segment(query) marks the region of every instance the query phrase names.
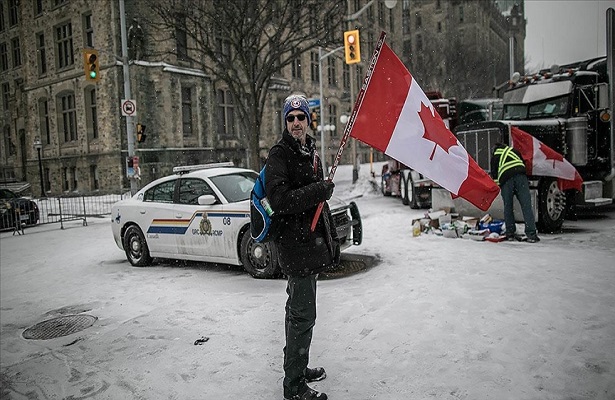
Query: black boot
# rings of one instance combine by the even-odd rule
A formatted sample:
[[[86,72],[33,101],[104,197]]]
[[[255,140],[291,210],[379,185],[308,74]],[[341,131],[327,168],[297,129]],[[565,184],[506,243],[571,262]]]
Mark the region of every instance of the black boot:
[[[289,396],[285,394],[285,400],[327,400],[327,395],[323,393],[318,392],[305,384],[300,390],[299,393]]]
[[[308,382],[313,382],[322,380],[326,378],[326,373],[323,367],[318,367],[314,368],[306,368],[305,375],[305,380]]]

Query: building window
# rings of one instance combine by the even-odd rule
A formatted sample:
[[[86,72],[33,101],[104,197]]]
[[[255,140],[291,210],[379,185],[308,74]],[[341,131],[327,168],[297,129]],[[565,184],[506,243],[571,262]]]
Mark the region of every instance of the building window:
[[[5,125],[3,130],[4,132],[4,141],[5,157],[7,158],[15,154],[16,154],[16,152],[15,147],[11,138],[10,127],[9,125]]]
[[[9,65],[8,58],[8,54],[7,43],[0,43],[0,70],[4,71],[8,70]]]
[[[96,89],[92,87],[88,87],[85,91],[86,124],[88,135],[91,139],[97,139],[99,135],[98,134],[97,111],[97,96]]]
[[[9,110],[10,94],[10,86],[8,82],[4,82],[3,84],[2,82],[2,88],[3,108],[5,110]]]
[[[328,57],[328,67],[327,65],[328,73],[328,85],[331,86],[337,86],[337,82],[336,77],[337,79],[336,66],[336,61],[334,58],[330,57],[329,59]]]
[[[70,169],[71,187],[73,191],[77,191],[78,187],[78,183],[77,168],[75,167],[71,167]]]
[[[59,125],[63,134],[64,142],[71,142],[77,140],[76,127],[76,112],[74,95],[71,93],[61,95],[58,99],[59,103],[60,117]]]
[[[19,4],[18,0],[9,0],[9,27],[17,25],[18,23],[19,17],[18,19],[19,11]]]
[[[231,52],[230,42],[226,38],[223,33],[217,30],[215,34],[214,45],[215,43],[215,50],[218,60],[229,60]]]
[[[90,165],[90,174],[91,190],[97,190],[100,188],[99,181],[98,169],[96,165],[92,165],[91,167]]]
[[[50,170],[49,168],[45,168],[44,171],[44,179],[45,191],[48,192],[51,190],[51,175]]]
[[[37,55],[38,69],[39,75],[44,75],[47,71],[46,56],[45,41],[44,34],[40,32],[37,36]]]
[[[319,82],[319,56],[317,52],[310,52],[310,66],[311,78],[312,82]]]
[[[369,53],[367,54],[371,54],[375,48],[375,37],[374,33],[370,31],[367,35],[367,49]]]
[[[374,22],[374,18],[373,5],[371,5],[367,8],[366,12],[366,16],[368,21],[373,23]]]
[[[50,144],[50,127],[49,112],[48,103],[47,99],[43,98],[39,100],[39,126],[40,136],[44,143],[45,144]]]
[[[459,22],[463,23],[464,21],[464,9],[462,5],[460,6],[459,7]]]
[[[83,18],[84,36],[85,42],[85,46],[91,48],[95,47],[94,46],[94,41],[93,34],[94,36],[92,21],[92,15],[90,14],[86,14]]]
[[[438,22],[437,25],[437,32],[440,33],[442,32],[442,22]]]
[[[416,15],[416,27],[417,29],[422,27],[422,19],[420,13],[417,12]]]
[[[402,25],[403,33],[405,34],[409,34],[411,33],[410,24],[410,11],[408,10],[403,10],[402,13]]]
[[[64,167],[61,171],[62,177],[62,190],[66,192],[67,191],[69,190],[68,173],[68,168]]]
[[[436,0],[436,9],[441,9],[441,0]]]
[[[384,27],[386,27],[385,12],[385,6],[384,2],[378,2],[378,22]]]
[[[35,16],[39,16],[42,15],[43,11],[43,0],[33,0],[34,4],[34,14]]]
[[[329,124],[335,126],[337,125],[338,118],[337,111],[337,105],[333,104],[329,104],[329,108],[328,106],[329,112]],[[331,138],[332,137],[336,134],[336,130],[332,130],[328,132]]]
[[[4,6],[4,2],[0,2],[0,32],[4,31],[5,29],[5,21]]]
[[[176,55],[178,59],[183,61],[188,60],[187,45],[187,37],[186,30],[181,28],[176,28],[175,32],[176,36]]]
[[[417,52],[419,52],[423,50],[423,45],[422,36],[419,34],[417,34],[416,39],[416,48]]]
[[[20,42],[18,37],[11,40],[13,53],[13,67],[17,67],[21,65],[21,59]]]
[[[73,42],[72,33],[72,23],[67,23],[60,26],[55,27],[56,36],[57,56],[57,61],[59,69],[68,67],[74,64]]]
[[[234,136],[235,132],[234,127],[234,109],[233,100],[230,91],[226,90],[217,90],[218,112],[218,132],[219,136]]]
[[[395,30],[395,23],[394,25],[395,16],[392,9],[390,9],[389,12],[389,28],[391,32],[394,32]]]
[[[192,118],[193,112],[192,107],[192,88],[188,87],[182,87],[181,92],[181,96],[182,108],[181,106],[182,114],[182,129],[184,137],[193,135],[192,127]]]
[[[293,60],[291,66],[291,70],[292,78],[296,78],[298,79],[302,78],[301,61],[301,54],[296,50],[294,51]]]
[[[345,90],[349,90],[350,88],[350,67],[348,64],[344,63],[343,64],[343,87]]]

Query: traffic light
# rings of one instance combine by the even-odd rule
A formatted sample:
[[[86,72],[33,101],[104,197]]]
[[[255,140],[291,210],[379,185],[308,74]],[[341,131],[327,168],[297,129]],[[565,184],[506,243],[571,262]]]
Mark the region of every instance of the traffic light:
[[[96,82],[100,79],[99,72],[99,62],[98,51],[94,49],[83,49],[84,61],[84,70],[86,81]]]
[[[137,125],[136,135],[137,141],[138,143],[142,143],[146,140],[146,136],[145,132],[146,126],[139,123]]]
[[[318,113],[315,111],[311,111],[310,116],[311,121],[310,126],[313,131],[316,131],[318,127]]]
[[[359,30],[353,30],[344,32],[344,37],[345,59],[346,63],[349,64],[359,63],[361,60],[360,51]]]

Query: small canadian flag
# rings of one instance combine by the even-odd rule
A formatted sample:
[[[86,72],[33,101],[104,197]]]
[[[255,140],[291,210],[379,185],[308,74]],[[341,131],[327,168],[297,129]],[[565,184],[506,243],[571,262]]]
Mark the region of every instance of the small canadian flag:
[[[512,126],[511,131],[512,146],[520,152],[525,163],[528,175],[543,176],[549,176],[558,178],[558,185],[561,190],[574,189],[582,192],[582,186],[583,180],[574,166],[560,154],[549,147],[528,133],[516,127]]]

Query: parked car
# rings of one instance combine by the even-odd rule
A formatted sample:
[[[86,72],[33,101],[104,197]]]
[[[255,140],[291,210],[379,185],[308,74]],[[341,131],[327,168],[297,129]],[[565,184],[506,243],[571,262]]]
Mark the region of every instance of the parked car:
[[[5,229],[18,227],[23,224],[28,225],[34,225],[38,223],[40,214],[37,204],[33,201],[19,196],[9,189],[4,188],[0,188],[0,229]]]
[[[280,274],[275,245],[271,243],[257,243],[251,238],[249,226],[250,216],[249,200],[251,190],[258,175],[255,171],[218,163],[174,168],[175,174],[158,179],[147,185],[130,198],[116,203],[112,206],[112,231],[117,246],[125,251],[128,261],[134,266],[145,266],[151,263],[152,257],[241,265],[255,278],[272,278]],[[348,204],[334,197],[329,201],[342,250],[362,242],[362,226],[359,211],[354,201]]]

